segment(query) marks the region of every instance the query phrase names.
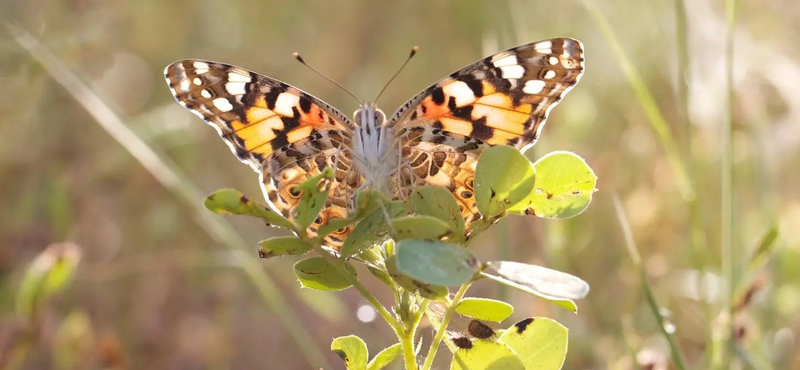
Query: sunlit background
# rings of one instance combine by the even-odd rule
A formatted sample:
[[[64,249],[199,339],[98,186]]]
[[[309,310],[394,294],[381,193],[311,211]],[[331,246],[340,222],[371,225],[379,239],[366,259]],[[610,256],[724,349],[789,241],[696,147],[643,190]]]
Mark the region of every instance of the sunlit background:
[[[484,56],[520,44],[557,36],[577,37],[586,47],[586,72],[581,82],[552,114],[538,144],[525,154],[533,160],[552,150],[574,151],[597,172],[599,190],[587,212],[566,221],[511,216],[479,237],[471,247],[483,260],[508,259],[547,266],[581,277],[592,286],[577,315],[536,298],[480,281],[469,294],[507,300],[517,309],[505,326],[527,316],[550,316],[570,328],[570,340],[565,369],[674,369],[669,345],[644,295],[647,284],[689,369],[729,368],[800,369],[798,334],[800,330],[800,170],[800,33],[800,7],[795,0],[742,0],[737,6],[732,66],[728,62],[726,3],[708,0],[640,1],[633,0],[513,1],[196,1],[2,0],[0,8],[0,84],[0,368],[33,369],[345,369],[330,347],[331,338],[355,333],[365,339],[372,354],[397,341],[388,326],[363,307],[366,303],[354,289],[334,294],[300,289],[290,269],[297,258],[257,260],[256,242],[281,233],[252,219],[217,216],[202,209],[203,196],[221,187],[236,187],[254,199],[262,199],[256,174],[236,160],[213,129],[175,103],[163,79],[163,67],[180,58],[204,58],[238,65],[299,86],[349,114],[358,102],[290,57],[294,51],[363,100],[372,100],[416,44],[421,51],[383,95],[379,104],[389,113],[413,95],[453,71]],[[49,247],[48,254],[81,259],[71,284],[39,306],[34,323],[23,318],[17,300],[26,270]],[[389,305],[391,294],[365,273],[364,280]],[[775,225],[780,233],[774,244],[763,242]],[[734,351],[723,342],[730,329],[735,333]],[[182,178],[152,171],[171,166]],[[116,114],[123,126],[102,126]],[[100,100],[79,89],[84,82]],[[625,240],[624,227],[629,227],[633,244]]]

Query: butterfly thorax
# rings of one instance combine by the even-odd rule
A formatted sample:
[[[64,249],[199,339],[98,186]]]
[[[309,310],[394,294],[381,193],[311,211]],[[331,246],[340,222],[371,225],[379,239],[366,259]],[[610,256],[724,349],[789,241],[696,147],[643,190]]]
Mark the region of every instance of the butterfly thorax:
[[[385,114],[373,103],[362,103],[354,115],[355,128],[352,141],[352,154],[356,168],[365,180],[363,187],[370,187],[381,191],[385,194],[391,196],[392,192],[390,179],[395,172],[398,165],[398,149],[392,129],[388,125]]]

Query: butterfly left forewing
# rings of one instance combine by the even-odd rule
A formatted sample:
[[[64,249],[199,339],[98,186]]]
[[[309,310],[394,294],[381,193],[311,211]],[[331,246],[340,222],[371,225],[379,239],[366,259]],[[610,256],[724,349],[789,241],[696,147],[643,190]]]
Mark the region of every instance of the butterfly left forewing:
[[[524,150],[536,142],[549,113],[578,82],[583,72],[583,48],[579,41],[567,38],[557,38],[519,46],[483,59],[454,73],[425,90],[405,104],[396,112],[390,123],[399,137],[403,138],[403,157],[406,165],[401,168],[398,182],[405,188],[426,184],[445,186],[452,191],[458,201],[467,224],[479,218],[472,190],[472,182],[478,157],[485,147],[495,145],[507,145]]]
[[[310,228],[311,233],[331,218],[346,217],[349,198],[353,195],[348,186],[359,186],[361,177],[352,170],[352,164],[348,152],[340,150],[349,144],[353,126],[346,117],[331,106],[303,91],[280,81],[231,65],[202,60],[180,60],[165,68],[166,80],[177,101],[215,128],[237,157],[260,174],[265,196],[274,208],[291,219],[291,210],[298,205],[300,197],[294,188],[305,180],[318,174],[325,167],[336,168],[336,178],[331,187],[329,197],[318,219]],[[347,234],[345,229],[328,237],[330,246],[335,248]]]

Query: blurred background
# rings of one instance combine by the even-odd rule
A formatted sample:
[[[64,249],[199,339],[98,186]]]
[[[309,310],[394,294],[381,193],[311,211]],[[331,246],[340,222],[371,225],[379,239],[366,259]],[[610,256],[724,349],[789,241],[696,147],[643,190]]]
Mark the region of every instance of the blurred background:
[[[470,247],[484,260],[508,259],[555,268],[583,278],[593,289],[574,314],[539,299],[480,281],[469,294],[508,300],[517,310],[503,328],[526,316],[550,316],[570,328],[570,342],[565,369],[676,369],[663,329],[674,334],[675,345],[688,368],[800,369],[800,242],[800,119],[800,47],[797,42],[800,7],[795,0],[691,1],[578,0],[568,1],[242,1],[0,0],[0,56],[0,368],[29,369],[344,369],[330,349],[331,338],[355,333],[364,338],[373,354],[396,341],[388,325],[358,311],[366,303],[354,289],[334,294],[300,289],[290,269],[296,258],[257,260],[256,242],[282,233],[250,218],[216,216],[202,209],[203,196],[221,187],[235,187],[254,199],[262,199],[256,174],[236,160],[213,129],[175,103],[163,79],[163,67],[180,58],[204,58],[238,65],[299,86],[347,113],[356,109],[356,101],[290,57],[293,51],[364,100],[372,100],[416,44],[421,51],[380,99],[387,114],[425,87],[466,64],[512,46],[558,36],[576,37],[586,45],[586,72],[581,82],[552,114],[538,144],[525,154],[533,160],[552,150],[570,150],[585,158],[598,175],[598,192],[587,212],[566,221],[511,216],[481,235]],[[49,288],[31,294],[30,277],[73,262],[78,264],[70,281],[60,274],[47,279]],[[649,307],[644,290],[651,290],[666,321],[662,327]],[[728,32],[725,6],[737,8],[735,32]],[[392,297],[365,273],[365,280],[388,305]],[[724,343],[732,331],[733,349]]]

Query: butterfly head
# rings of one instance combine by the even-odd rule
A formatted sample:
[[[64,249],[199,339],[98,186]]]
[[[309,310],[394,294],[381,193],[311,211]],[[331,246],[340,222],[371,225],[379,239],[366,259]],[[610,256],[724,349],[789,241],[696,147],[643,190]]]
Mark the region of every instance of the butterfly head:
[[[374,131],[378,127],[383,126],[386,122],[386,117],[384,112],[380,109],[379,109],[375,103],[369,103],[365,102],[360,104],[359,109],[356,110],[354,114],[354,120],[358,129]]]

